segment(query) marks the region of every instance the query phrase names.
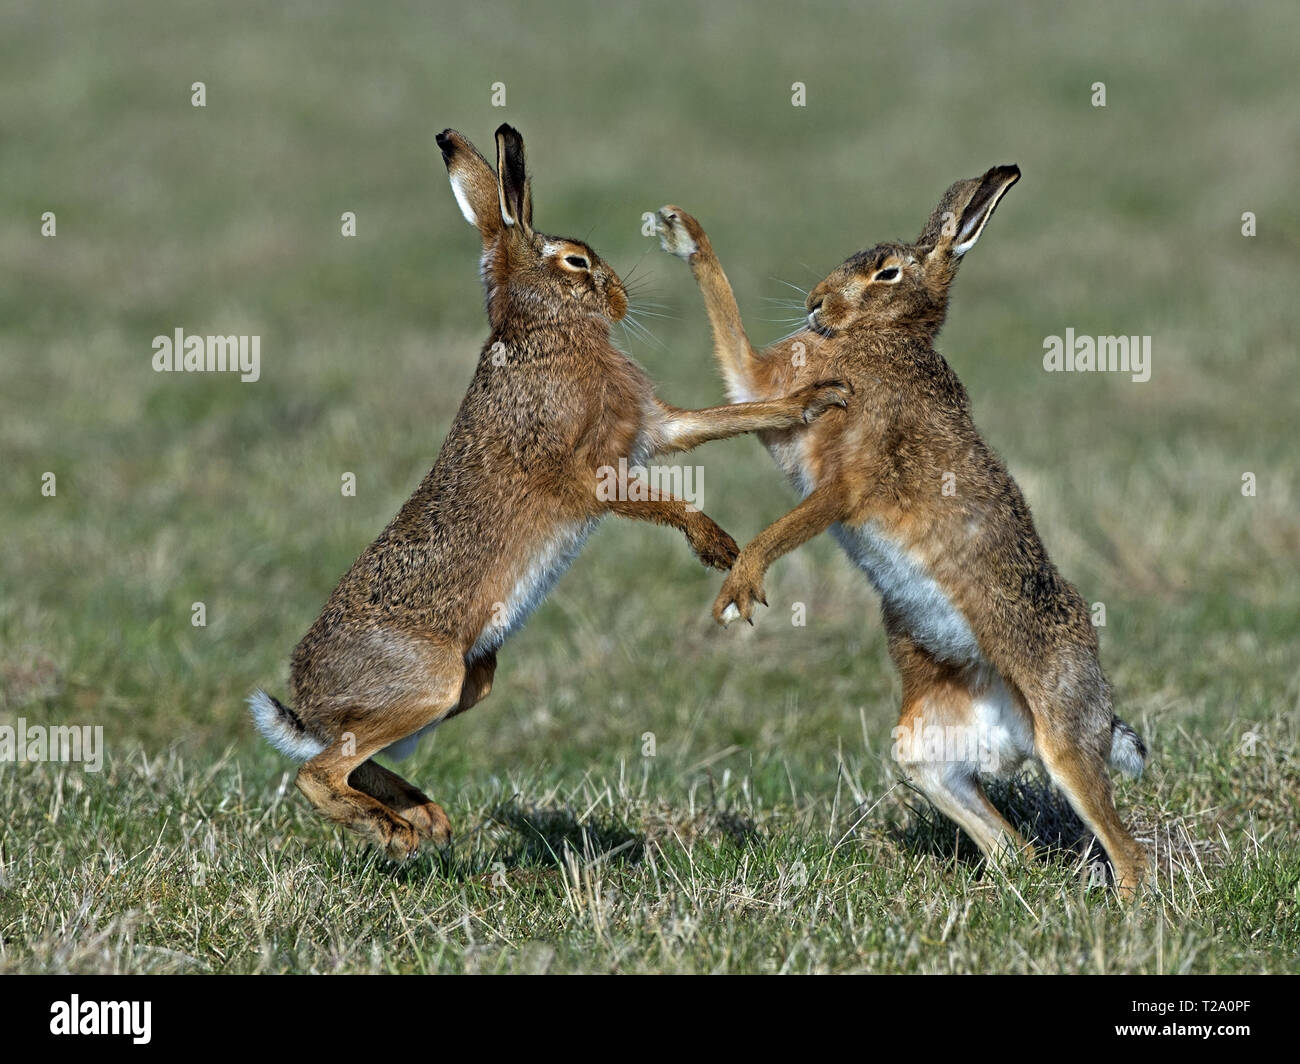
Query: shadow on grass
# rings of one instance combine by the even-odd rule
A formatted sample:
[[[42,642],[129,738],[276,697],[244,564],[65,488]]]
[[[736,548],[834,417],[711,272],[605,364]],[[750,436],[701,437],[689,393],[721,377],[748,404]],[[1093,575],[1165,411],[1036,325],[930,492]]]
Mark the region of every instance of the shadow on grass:
[[[364,846],[351,855],[358,869],[378,860],[396,881],[418,882],[432,875],[448,880],[493,882],[503,873],[528,873],[547,878],[568,866],[602,864],[636,865],[643,860],[647,847],[670,841],[688,847],[699,839],[710,839],[739,847],[747,846],[761,835],[751,820],[730,810],[700,809],[690,816],[678,817],[663,809],[662,816],[649,815],[642,831],[613,816],[581,818],[568,806],[532,806],[513,798],[489,809],[480,823],[457,837],[449,848],[425,849],[416,860],[395,865]]]
[[[732,810],[702,807],[689,816],[676,816],[666,809],[649,813],[642,830],[635,830],[621,819],[609,817],[579,820],[568,807],[528,807],[514,799],[493,809],[484,828],[507,829],[514,838],[503,840],[506,850],[495,857],[508,867],[560,865],[568,852],[584,862],[615,860],[632,865],[641,861],[647,846],[669,839],[687,847],[699,839],[723,840],[739,848],[747,845],[760,834],[753,821]]]
[[[613,862],[635,864],[643,858],[647,838],[618,819],[594,817],[581,820],[567,807],[531,807],[513,799],[488,811],[482,822],[456,839],[450,847],[424,850],[416,860],[390,868],[395,880],[418,882],[431,876],[457,881],[476,881],[493,887],[502,873],[510,873],[512,881],[518,882],[518,873],[547,878],[560,872],[571,860],[580,865]]]
[[[561,865],[566,859],[566,854],[572,853],[584,862],[617,860],[633,864],[639,862],[644,854],[646,837],[615,818],[592,818],[580,821],[569,808],[528,807],[516,800],[495,807],[489,814],[489,824],[510,830],[515,837],[505,850],[496,852],[495,859],[507,867]]]
[[[1039,860],[1065,861],[1089,866],[1093,877],[1104,876],[1107,883],[1113,882],[1113,872],[1102,845],[1082,822],[1062,794],[1043,777],[1034,773],[1020,773],[1009,780],[981,780],[992,803],[1021,835],[1035,847]],[[910,798],[901,800],[910,815],[904,823],[891,825],[890,835],[905,851],[973,864],[981,862],[983,858],[977,846],[956,824],[932,805],[918,789],[905,783]]]

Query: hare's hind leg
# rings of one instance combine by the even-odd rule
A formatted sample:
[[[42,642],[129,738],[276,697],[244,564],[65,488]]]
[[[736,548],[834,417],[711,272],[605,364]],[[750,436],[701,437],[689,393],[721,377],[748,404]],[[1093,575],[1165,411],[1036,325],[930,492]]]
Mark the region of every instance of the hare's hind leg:
[[[1060,789],[1084,823],[1100,840],[1114,869],[1117,889],[1125,896],[1135,896],[1147,874],[1147,855],[1125,827],[1115,807],[1107,759],[1111,740],[1112,714],[1109,693],[1094,661],[1051,677],[1051,683],[1040,681],[1025,694],[1034,717],[1036,753],[1054,784]]]
[[[364,762],[353,771],[348,780],[351,786],[375,799],[410,824],[419,836],[440,845],[450,841],[452,834],[451,824],[442,808],[407,780],[371,759]]]
[[[934,805],[970,836],[992,866],[1002,866],[1033,858],[1033,849],[989,801],[978,778],[981,769],[998,770],[999,766],[988,761],[1002,753],[997,740],[991,749],[988,744],[989,716],[1012,717],[1018,708],[1001,699],[999,686],[938,662],[904,636],[893,636],[890,648],[904,680],[903,710],[894,737],[894,756],[910,779]]]
[[[420,836],[440,845],[450,841],[452,834],[451,825],[443,809],[407,780],[371,759],[358,766],[349,778],[350,785],[376,799],[411,824]],[[489,654],[467,665],[458,703],[434,724],[462,713],[487,697],[491,690],[496,664],[495,654]]]
[[[346,710],[334,715],[333,730],[339,737],[331,746],[301,766],[296,782],[299,789],[323,815],[367,837],[396,860],[410,856],[418,850],[422,835],[444,842],[450,835],[450,827],[441,809],[395,774],[369,762],[371,757],[394,743],[447,716],[459,703],[466,670],[461,656],[447,648],[426,643],[417,669],[408,669],[396,684],[390,676],[381,690],[386,697],[381,702],[373,691],[362,692],[356,702],[365,709]],[[416,818],[414,822],[389,804],[389,799]]]
[[[1049,775],[1087,826],[1100,840],[1115,871],[1117,889],[1125,896],[1135,896],[1147,874],[1147,855],[1125,827],[1115,807],[1109,773],[1104,757],[1082,750],[1068,735],[1042,734],[1038,746],[1038,754]]]

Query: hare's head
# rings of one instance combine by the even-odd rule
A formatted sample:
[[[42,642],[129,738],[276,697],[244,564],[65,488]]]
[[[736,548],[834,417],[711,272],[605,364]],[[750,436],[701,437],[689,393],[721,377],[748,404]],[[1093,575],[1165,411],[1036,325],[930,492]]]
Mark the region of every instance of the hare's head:
[[[627,311],[628,300],[624,286],[613,270],[584,242],[543,234],[533,229],[531,183],[526,170],[523,139],[516,129],[503,123],[496,131],[497,163],[496,172],[470,142],[455,130],[447,129],[436,137],[457,203],[468,222],[479,230],[483,241],[482,275],[487,295],[488,316],[494,327],[513,317],[563,318],[571,315],[603,317],[611,322],[620,321]]]
[[[903,327],[932,337],[942,324],[947,309],[949,288],[963,255],[975,244],[1001,198],[1020,177],[1018,166],[996,166],[980,177],[954,183],[941,198],[916,243],[883,243],[854,255],[812,290],[807,300],[809,328],[829,337],[859,328]]]

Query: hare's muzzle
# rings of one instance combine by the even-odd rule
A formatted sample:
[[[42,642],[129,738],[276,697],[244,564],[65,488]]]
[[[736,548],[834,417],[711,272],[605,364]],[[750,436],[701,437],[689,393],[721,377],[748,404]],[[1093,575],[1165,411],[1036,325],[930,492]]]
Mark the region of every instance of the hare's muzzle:
[[[610,321],[617,322],[623,319],[627,313],[629,305],[628,297],[623,285],[617,278],[611,277],[605,281],[605,295],[607,307],[607,313]]]
[[[808,327],[813,331],[824,335],[830,332],[821,321],[821,313],[823,305],[823,300],[818,298],[811,306],[807,315]]]

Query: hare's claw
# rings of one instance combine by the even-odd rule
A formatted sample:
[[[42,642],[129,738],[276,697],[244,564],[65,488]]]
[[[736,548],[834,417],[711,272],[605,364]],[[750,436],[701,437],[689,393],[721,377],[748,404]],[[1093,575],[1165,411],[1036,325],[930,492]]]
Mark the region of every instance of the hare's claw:
[[[811,423],[832,407],[847,408],[849,396],[853,393],[852,385],[840,379],[821,380],[799,392],[803,404],[802,419],[805,424]]]
[[[713,614],[715,620],[724,627],[737,619],[743,619],[753,625],[752,617],[755,604],[765,598],[762,573],[756,572],[742,560],[738,560],[727,577],[714,603]]]

